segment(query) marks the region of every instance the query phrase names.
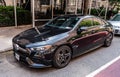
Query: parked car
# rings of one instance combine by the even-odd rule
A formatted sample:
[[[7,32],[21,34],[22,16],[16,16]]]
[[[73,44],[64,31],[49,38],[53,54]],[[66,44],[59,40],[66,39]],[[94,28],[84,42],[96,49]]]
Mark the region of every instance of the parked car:
[[[19,34],[13,38],[13,49],[15,58],[20,62],[24,63],[29,66],[35,68],[40,68],[53,66],[57,68],[62,68],[68,65],[71,59],[87,52],[95,49],[101,46],[109,47],[111,44],[113,37],[113,30],[111,24],[110,24],[102,19],[98,18],[100,17],[90,16],[86,16],[68,15],[63,15],[65,16],[60,16],[50,21],[43,26],[39,26],[25,31]]]
[[[114,33],[115,34],[116,34],[120,35],[120,14],[115,14],[117,15],[113,16],[114,17],[110,19],[112,20],[107,21],[109,22],[113,25]]]

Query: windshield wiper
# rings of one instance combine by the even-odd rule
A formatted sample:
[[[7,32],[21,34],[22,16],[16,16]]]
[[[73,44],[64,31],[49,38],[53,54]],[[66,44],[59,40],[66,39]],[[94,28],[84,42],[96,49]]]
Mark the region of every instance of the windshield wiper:
[[[38,27],[34,27],[36,31],[39,35],[41,34],[39,30],[38,31]]]
[[[36,32],[39,34],[34,37],[39,37],[40,35],[42,40],[47,40],[41,35],[43,35],[50,32],[51,31],[49,31],[42,33],[39,31],[38,27],[34,27],[36,31]]]

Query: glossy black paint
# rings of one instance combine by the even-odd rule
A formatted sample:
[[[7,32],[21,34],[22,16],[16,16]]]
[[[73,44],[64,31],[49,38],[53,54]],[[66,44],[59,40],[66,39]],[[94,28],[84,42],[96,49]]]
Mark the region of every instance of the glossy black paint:
[[[16,53],[20,55],[20,61],[21,61],[31,66],[32,67],[36,67],[38,66],[30,65],[26,60],[26,58],[28,58],[32,61],[37,64],[43,64],[42,68],[47,66],[52,65],[52,61],[54,54],[55,50],[59,47],[63,45],[66,45],[70,47],[72,51],[72,57],[75,57],[80,55],[86,52],[86,51],[94,49],[99,46],[103,45],[106,38],[109,33],[112,33],[113,35],[113,30],[110,24],[103,20],[98,18],[99,17],[91,16],[77,16],[73,15],[75,16],[59,16],[62,17],[66,17],[70,18],[71,17],[75,17],[79,18],[79,19],[73,27],[69,29],[64,29],[55,27],[47,26],[47,24],[44,25],[44,26],[36,28],[40,31],[38,32],[37,32],[35,28],[30,29],[23,32],[13,38],[13,49],[14,53]],[[96,18],[104,23],[103,25],[95,26],[90,26],[89,28],[79,27],[79,25],[84,19],[88,19],[86,18]],[[51,45],[52,47],[48,50],[45,52],[51,52],[49,53],[40,54],[42,55],[39,57],[35,57],[36,52],[39,52],[35,50],[30,49],[36,47],[44,46],[47,45]],[[17,51],[15,44],[19,45],[20,48]],[[40,32],[40,35],[39,33]],[[21,48],[23,49],[20,49]]]

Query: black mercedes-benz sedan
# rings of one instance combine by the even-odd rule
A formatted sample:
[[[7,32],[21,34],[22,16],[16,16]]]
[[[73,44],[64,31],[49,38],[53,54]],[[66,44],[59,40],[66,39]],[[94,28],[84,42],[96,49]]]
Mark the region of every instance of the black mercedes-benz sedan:
[[[101,46],[109,47],[111,44],[113,37],[113,32],[112,25],[105,21],[105,20],[98,18],[100,17],[92,16],[88,15],[88,16],[67,15],[63,15],[65,16],[59,16],[50,21],[44,25],[33,28],[32,28],[21,33],[14,37],[12,41],[13,41],[13,49],[15,58],[20,62],[21,62],[31,67],[36,68],[40,68],[53,66],[57,68],[62,68],[68,65],[71,59],[80,55],[87,52],[97,48]]]

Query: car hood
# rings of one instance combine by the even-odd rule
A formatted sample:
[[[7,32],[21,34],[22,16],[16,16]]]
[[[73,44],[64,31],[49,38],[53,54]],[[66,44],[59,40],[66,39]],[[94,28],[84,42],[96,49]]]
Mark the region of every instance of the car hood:
[[[15,37],[13,39],[14,43],[16,43],[23,46],[24,44],[24,46],[28,46],[28,47],[32,45],[37,46],[35,45],[39,45],[37,44],[42,45],[49,44],[63,38],[68,35],[65,34],[70,30],[56,28],[50,27],[40,27],[42,28],[38,28],[39,32],[36,32],[38,31],[34,28],[27,30],[19,34]],[[40,32],[40,35],[39,33]]]
[[[107,21],[110,23],[114,26],[120,26],[120,21]]]

